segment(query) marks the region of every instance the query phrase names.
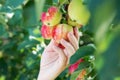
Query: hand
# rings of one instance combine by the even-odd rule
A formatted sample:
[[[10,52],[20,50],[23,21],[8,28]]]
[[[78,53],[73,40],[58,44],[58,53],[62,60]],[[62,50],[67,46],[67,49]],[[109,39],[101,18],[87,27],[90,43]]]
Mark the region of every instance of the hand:
[[[60,42],[65,48],[66,49],[62,49],[57,46],[56,45],[55,41],[53,40],[51,40],[50,44],[46,47],[42,55],[40,67],[40,72],[38,78],[38,80],[54,80],[66,67],[68,63],[70,58],[75,52],[79,47],[78,48],[78,43],[79,37],[77,28],[75,28],[74,31],[75,33],[73,34],[72,32],[68,33],[68,38],[69,42],[65,41],[67,40],[62,39]]]

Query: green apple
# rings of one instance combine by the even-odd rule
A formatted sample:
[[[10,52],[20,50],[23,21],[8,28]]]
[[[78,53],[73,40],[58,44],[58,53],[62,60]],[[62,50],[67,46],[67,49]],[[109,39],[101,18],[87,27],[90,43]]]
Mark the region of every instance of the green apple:
[[[82,0],[72,0],[69,5],[68,8],[68,14],[70,18],[72,21],[78,23],[76,24],[86,25],[87,24],[90,17],[90,13],[87,7],[87,6],[82,3]]]

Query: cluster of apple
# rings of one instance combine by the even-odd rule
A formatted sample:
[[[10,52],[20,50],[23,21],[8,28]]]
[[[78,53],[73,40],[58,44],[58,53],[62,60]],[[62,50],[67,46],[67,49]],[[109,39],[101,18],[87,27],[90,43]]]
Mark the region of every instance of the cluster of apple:
[[[66,10],[67,13],[65,14],[67,15],[66,20],[67,20],[66,23],[62,22],[63,14],[60,10],[60,7],[52,6],[46,11],[48,12],[43,12],[41,16],[42,25],[41,29],[41,33],[44,38],[47,39],[54,39],[58,44],[59,42],[62,38],[66,40],[67,40],[67,33],[70,32],[74,32],[73,29],[73,27],[77,27],[80,28],[82,26],[86,25],[90,17],[90,15],[89,11],[86,6],[86,4],[85,6],[82,2],[82,0],[72,0],[68,5],[67,9]]]

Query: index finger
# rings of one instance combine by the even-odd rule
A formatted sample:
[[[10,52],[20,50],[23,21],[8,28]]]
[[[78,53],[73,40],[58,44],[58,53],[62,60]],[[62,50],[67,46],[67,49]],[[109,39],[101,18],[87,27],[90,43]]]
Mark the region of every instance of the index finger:
[[[73,27],[75,37],[76,37],[78,41],[80,37],[79,35],[78,28],[76,26],[74,29]]]

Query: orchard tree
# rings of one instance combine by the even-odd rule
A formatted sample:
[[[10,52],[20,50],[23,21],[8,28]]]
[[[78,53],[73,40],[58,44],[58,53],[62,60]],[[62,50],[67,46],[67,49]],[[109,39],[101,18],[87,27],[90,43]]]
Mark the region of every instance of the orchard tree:
[[[0,0],[0,80],[36,80],[37,78],[40,66],[41,55],[44,49],[49,43],[51,39],[54,39],[60,48],[64,49],[64,46],[58,43],[62,39],[68,40],[66,36],[69,31],[74,32],[73,28],[77,27],[79,30],[80,39],[79,40],[79,48],[73,56],[71,57],[70,62],[66,69],[55,79],[58,80],[120,80],[120,13],[120,0]]]

